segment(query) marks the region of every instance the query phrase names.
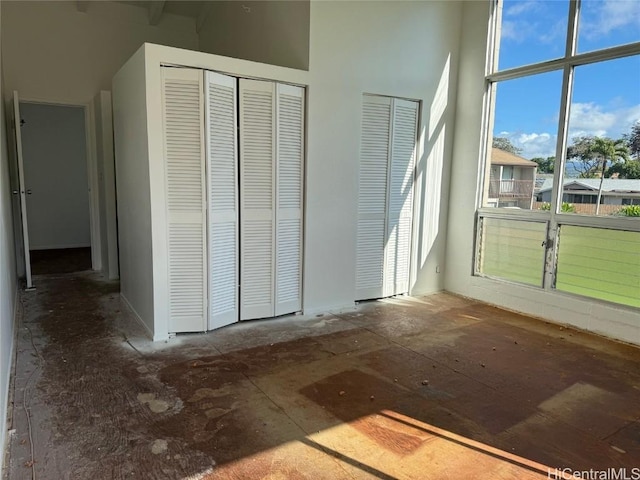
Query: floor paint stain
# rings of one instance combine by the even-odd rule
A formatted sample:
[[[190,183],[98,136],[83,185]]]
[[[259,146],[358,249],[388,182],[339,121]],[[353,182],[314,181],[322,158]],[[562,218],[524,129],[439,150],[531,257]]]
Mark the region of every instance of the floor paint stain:
[[[156,455],[161,454],[167,451],[168,447],[168,444],[166,440],[162,439],[158,439],[153,442],[151,449],[152,453]]]
[[[150,410],[155,413],[161,413],[167,411],[169,407],[168,403],[162,400],[155,399],[155,394],[151,393],[142,393],[138,394],[137,398],[140,403],[147,404]]]

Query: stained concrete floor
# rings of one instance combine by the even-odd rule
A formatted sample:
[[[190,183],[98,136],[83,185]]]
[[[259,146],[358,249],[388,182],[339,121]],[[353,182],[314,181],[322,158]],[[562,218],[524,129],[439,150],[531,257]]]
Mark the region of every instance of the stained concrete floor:
[[[365,303],[347,312],[239,324],[206,334],[181,335],[165,343],[150,343],[118,296],[118,284],[101,281],[94,273],[36,277],[37,291],[21,293],[22,316],[19,326],[8,469],[8,479],[84,479],[255,479],[338,479],[342,478],[481,479],[548,478],[548,468],[596,469],[640,467],[640,350],[635,348],[447,294]]]

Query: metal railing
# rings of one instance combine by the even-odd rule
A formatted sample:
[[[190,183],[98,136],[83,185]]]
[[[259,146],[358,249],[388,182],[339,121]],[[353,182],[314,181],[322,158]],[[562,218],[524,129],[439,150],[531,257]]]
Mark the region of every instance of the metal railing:
[[[533,193],[534,185],[534,180],[495,180],[491,179],[489,186],[489,198],[531,198]]]

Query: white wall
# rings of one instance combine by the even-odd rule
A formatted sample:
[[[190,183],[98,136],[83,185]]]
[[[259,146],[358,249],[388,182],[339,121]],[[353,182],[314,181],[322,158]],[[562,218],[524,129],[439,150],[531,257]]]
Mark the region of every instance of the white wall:
[[[25,124],[21,127],[26,190],[33,192],[27,198],[27,215],[29,234],[30,250],[87,247],[91,246],[89,216],[89,204],[86,149],[85,120],[85,108],[27,103],[20,102],[20,112]]]
[[[7,132],[5,120],[5,107],[4,102],[0,101],[0,416],[2,428],[0,432],[0,471],[2,471],[7,430],[4,426],[7,413],[10,374],[14,348],[14,320],[15,316],[17,284],[13,234],[12,197],[9,176],[7,146]],[[0,59],[0,99],[4,88],[2,63]]]
[[[145,41],[193,49],[198,48],[198,37],[193,19],[165,13],[157,26],[149,26],[147,9],[121,3],[103,1],[89,2],[86,12],[78,12],[75,1],[2,1],[3,13],[0,26],[5,82],[5,98],[10,97],[13,90],[18,90],[22,100],[26,100],[75,105],[88,105],[99,90],[110,90],[112,77],[126,61]],[[16,235],[15,243],[18,254],[18,273],[24,275],[24,266],[19,218],[16,218],[15,229]],[[16,183],[17,172],[12,167],[11,180]]]
[[[151,227],[152,223],[149,173],[150,171],[147,124],[144,49],[140,49],[116,75],[113,85],[113,108],[117,190],[118,198],[117,204],[120,264],[120,280],[121,295],[146,327],[150,334],[154,337],[154,287]]]
[[[111,93],[107,91],[102,91],[93,98],[93,110],[95,117],[96,145],[99,197],[100,222],[102,270],[109,279],[118,279],[117,215],[116,208],[115,173]]]
[[[417,294],[443,289],[443,280],[436,268],[443,268],[444,258],[450,157],[452,142],[461,3],[455,2],[403,2],[399,3],[365,2],[313,2],[311,8],[310,70],[306,72],[200,53],[146,45],[146,56],[148,152],[151,197],[155,339],[165,338],[168,331],[166,224],[162,130],[160,63],[166,63],[205,68],[242,76],[256,77],[307,85],[308,102],[304,284],[303,308],[306,313],[354,305],[355,292],[356,211],[362,94],[369,93],[420,99],[422,106],[417,173],[416,232],[412,292]],[[137,64],[137,58],[117,75],[114,87],[119,212],[130,207],[132,199],[124,199],[120,181],[120,163],[145,161],[142,150],[136,155],[132,149],[142,148],[132,139],[118,146],[119,137],[127,133],[123,114],[140,116],[138,111],[119,111],[117,105],[133,104],[138,84],[119,95],[117,87],[133,81],[128,69]],[[143,266],[139,258],[125,257],[123,239],[131,236],[133,223],[126,227],[120,221],[121,274],[124,295],[127,272],[140,271]],[[141,183],[144,171],[135,174]],[[145,303],[144,312],[153,310]]]
[[[435,271],[444,267],[444,257],[450,158],[453,129],[461,4],[457,2],[311,2],[310,72],[308,142],[307,193],[304,298],[305,311],[312,311],[353,303],[355,295],[355,269],[357,198],[357,168],[359,156],[362,94],[367,93],[411,98],[422,101],[418,153],[412,293],[417,294],[443,289],[443,278]]]
[[[109,90],[113,76],[126,61],[144,42],[148,42],[194,49],[199,46],[194,19],[167,14],[163,15],[158,26],[149,26],[147,9],[116,2],[97,1],[89,2],[86,13],[78,12],[75,1],[40,1],[26,2],[2,1],[3,12],[1,29],[5,77],[5,92],[18,90],[22,99],[73,104],[88,104],[99,90]]]
[[[305,70],[309,67],[309,0],[298,0],[296,1],[247,1],[239,2],[219,1],[209,2],[207,19],[199,33],[199,51]]]
[[[494,304],[561,323],[568,324],[629,342],[640,344],[640,316],[637,310],[616,306],[553,291],[549,292],[539,289],[472,276],[475,210],[479,176],[481,172],[480,161],[485,56],[489,13],[489,2],[477,2],[471,1],[464,4],[463,12],[461,50],[459,74],[457,109],[450,197],[455,206],[450,209],[447,239],[447,264],[445,286],[447,290]]]

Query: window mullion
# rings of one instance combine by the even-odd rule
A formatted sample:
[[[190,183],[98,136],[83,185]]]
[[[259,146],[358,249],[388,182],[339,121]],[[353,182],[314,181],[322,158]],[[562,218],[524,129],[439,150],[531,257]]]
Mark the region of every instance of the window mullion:
[[[565,57],[570,57],[576,55],[579,16],[580,12],[580,4],[581,0],[570,0],[568,19],[567,37],[566,42]]]
[[[557,216],[561,209],[563,194],[563,183],[566,155],[568,128],[571,100],[573,88],[574,68],[571,64],[565,63],[563,71],[563,78],[558,125],[558,132],[551,201],[550,216],[546,246],[544,285],[545,290],[549,290],[554,287],[557,264],[557,255],[559,226]],[[570,0],[565,58],[571,57],[576,52],[578,18],[580,6],[580,0]]]

